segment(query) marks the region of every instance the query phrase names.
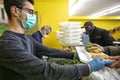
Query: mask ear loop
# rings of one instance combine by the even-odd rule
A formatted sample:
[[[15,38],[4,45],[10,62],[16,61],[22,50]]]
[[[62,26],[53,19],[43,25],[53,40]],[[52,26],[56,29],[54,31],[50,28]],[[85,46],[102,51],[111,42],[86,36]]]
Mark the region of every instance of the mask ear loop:
[[[24,27],[22,23],[25,22],[22,18],[18,16],[17,18],[21,21],[20,23],[24,29]],[[19,10],[17,11],[21,12],[21,9],[17,8],[16,7],[16,11]],[[26,14],[26,16],[27,16],[27,15]],[[26,20],[27,22],[27,19]]]
[[[20,13],[22,11],[18,8],[15,9],[17,13],[17,9]],[[19,21],[24,21],[19,17],[17,18],[21,20]]]
[[[17,17],[23,22],[27,21],[27,17],[26,20],[21,19],[23,18]],[[27,11],[27,14],[24,13],[24,10],[23,12],[26,16],[26,18],[29,13]],[[23,10],[18,8],[16,9],[19,10],[21,12]]]

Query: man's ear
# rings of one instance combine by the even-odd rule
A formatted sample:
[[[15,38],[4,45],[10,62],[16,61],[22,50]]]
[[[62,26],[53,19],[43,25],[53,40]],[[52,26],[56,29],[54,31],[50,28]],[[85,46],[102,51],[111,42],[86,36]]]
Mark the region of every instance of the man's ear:
[[[18,10],[16,6],[12,6],[10,9],[12,15],[14,16],[18,16],[19,11]]]

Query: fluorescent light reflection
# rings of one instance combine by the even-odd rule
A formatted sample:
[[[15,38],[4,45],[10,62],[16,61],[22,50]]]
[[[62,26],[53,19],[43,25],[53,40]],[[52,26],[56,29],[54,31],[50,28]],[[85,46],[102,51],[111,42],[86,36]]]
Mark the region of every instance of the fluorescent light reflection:
[[[88,0],[78,0],[74,1],[77,2],[73,4],[75,5],[71,5],[73,6],[69,8],[69,16],[71,16],[76,15],[74,14],[78,11],[79,7],[81,7],[86,4],[84,3]]]
[[[95,14],[91,15],[91,17],[98,17],[102,16],[113,13],[119,11],[120,11],[120,6],[115,6],[117,7],[111,8],[109,9]]]

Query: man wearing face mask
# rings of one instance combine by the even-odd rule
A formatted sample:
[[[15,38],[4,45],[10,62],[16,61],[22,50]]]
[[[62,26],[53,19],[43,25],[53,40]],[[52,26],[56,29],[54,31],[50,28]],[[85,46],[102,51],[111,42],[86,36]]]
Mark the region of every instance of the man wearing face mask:
[[[32,37],[36,39],[38,42],[42,44],[42,38],[44,38],[48,36],[48,35],[52,30],[52,28],[48,25],[46,25],[41,28],[41,29],[36,32],[32,34]]]
[[[91,21],[86,21],[88,22],[85,22],[83,27],[81,28],[85,28],[86,32],[89,36],[90,40],[90,42],[98,44],[102,46],[113,46],[113,41],[111,37],[108,32],[104,29],[99,28],[95,26],[94,25]]]

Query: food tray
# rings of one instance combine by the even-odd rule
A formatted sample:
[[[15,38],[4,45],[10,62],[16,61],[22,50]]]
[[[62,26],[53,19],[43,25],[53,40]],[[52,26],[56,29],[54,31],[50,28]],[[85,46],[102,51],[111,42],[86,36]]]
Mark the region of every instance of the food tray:
[[[77,46],[75,47],[77,52],[77,53],[79,57],[79,60],[82,62],[87,63],[93,59],[92,56],[92,54],[98,54],[96,53],[91,53],[87,52],[84,46]],[[105,54],[101,52],[102,53],[98,53],[103,56],[109,56]],[[98,57],[99,57],[99,56],[98,55]],[[101,58],[101,57],[100,56],[100,58]],[[104,60],[105,60],[105,59],[104,58]],[[107,59],[106,58],[106,60],[107,60]]]

